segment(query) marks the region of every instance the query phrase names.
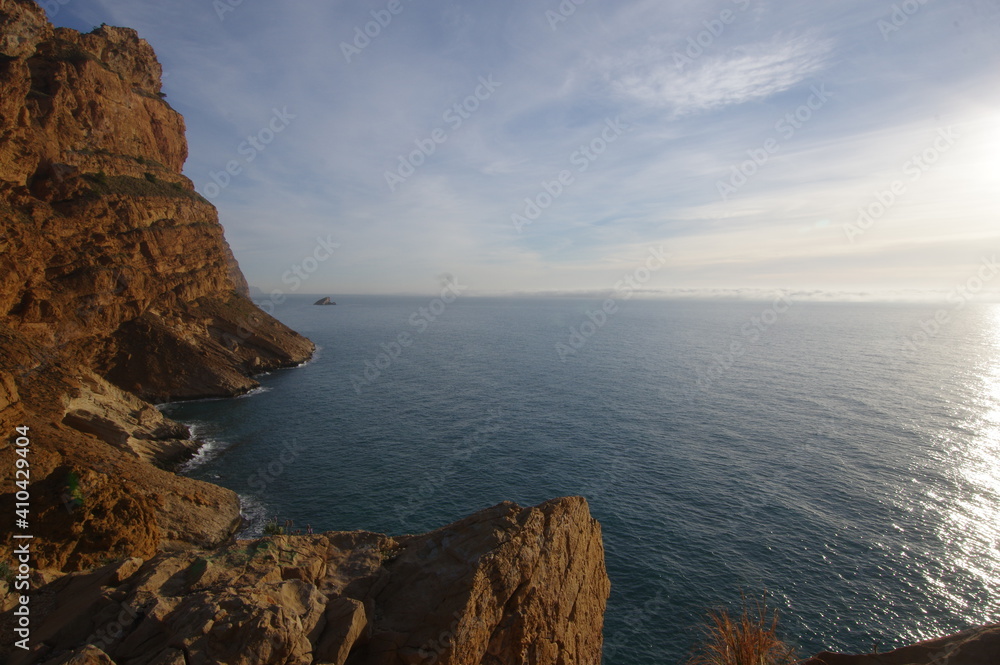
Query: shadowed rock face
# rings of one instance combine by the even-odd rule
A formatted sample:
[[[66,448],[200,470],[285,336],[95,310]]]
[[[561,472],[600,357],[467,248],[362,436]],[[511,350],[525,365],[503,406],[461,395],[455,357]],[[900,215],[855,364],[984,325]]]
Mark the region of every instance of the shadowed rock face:
[[[33,546],[36,592],[32,602],[35,653],[0,654],[16,662],[86,665],[317,664],[378,665],[595,665],[600,662],[601,630],[609,588],[599,527],[581,498],[557,500],[529,510],[505,503],[427,535],[397,538],[365,533],[335,533],[226,544],[240,523],[238,497],[226,489],[174,475],[169,469],[196,447],[185,428],[164,418],[150,402],[238,394],[256,387],[252,374],[309,359],[314,345],[255,307],[212,207],[180,172],[187,155],[183,118],[161,98],[160,67],[150,46],[129,29],[103,26],[88,35],[52,27],[32,0],[0,0],[0,433],[0,466],[14,469],[15,455],[9,436],[17,426],[30,426]],[[983,665],[1000,663],[1000,627],[992,626],[885,654],[854,656],[820,653],[809,665]],[[14,598],[0,580],[0,629],[10,636]],[[13,494],[0,495],[0,514],[13,515]],[[91,569],[110,560],[118,561],[92,572],[61,575],[57,572]],[[10,561],[10,544],[3,542],[0,558]]]
[[[86,36],[68,29],[53,29],[33,1],[3,0],[0,10],[0,56],[0,136],[0,210],[3,214],[0,261],[0,313],[11,333],[21,335],[37,352],[22,362],[29,369],[69,357],[144,398],[161,400],[237,393],[256,386],[247,374],[299,363],[311,355],[312,344],[259,310],[247,299],[248,287],[225,240],[214,207],[198,195],[181,171],[187,152],[183,118],[160,97],[160,67],[151,48],[130,29],[103,26]]]
[[[252,374],[309,359],[314,345],[255,307],[212,207],[180,172],[187,154],[183,120],[160,96],[160,68],[150,47],[130,29],[102,27],[87,35],[50,26],[39,6],[27,0],[0,0],[0,341],[0,464],[12,469],[17,455],[8,435],[17,427],[30,427],[33,553],[32,652],[14,651],[9,639],[0,643],[0,661],[89,665],[313,664],[497,664],[590,665],[600,662],[602,620],[609,588],[599,527],[582,498],[557,500],[529,510],[505,503],[430,534],[397,538],[365,533],[281,536],[248,543],[231,541],[240,521],[238,496],[228,490],[175,475],[170,469],[195,449],[186,427],[170,421],[151,405],[156,401],[241,394],[257,386]],[[16,595],[0,580],[0,631],[11,636]],[[14,494],[0,495],[0,513],[13,514]],[[0,558],[10,561],[10,543],[2,543]]]
[[[246,283],[224,238],[214,207],[198,195],[181,171],[187,152],[183,118],[160,97],[161,69],[150,46],[132,30],[103,26],[89,34],[51,27],[39,6],[27,0],[0,0],[0,271],[0,463],[13,468],[14,452],[6,437],[18,426],[31,427],[33,485],[32,505],[38,567],[74,570],[120,556],[151,557],[159,547],[205,547],[225,542],[240,523],[238,498],[227,490],[177,476],[167,471],[197,448],[185,428],[164,418],[149,402],[244,393],[258,385],[251,375],[274,368],[298,364],[312,356],[313,344],[265,314],[248,299]],[[13,495],[0,495],[0,510],[13,511]]]
[[[161,554],[148,561],[128,560],[91,573],[69,576],[47,586],[38,594],[47,614],[35,617],[39,652],[13,656],[12,665],[29,662],[70,663],[259,665],[263,663],[385,665],[485,665],[530,663],[534,665],[595,665],[600,662],[602,622],[609,589],[600,530],[582,498],[566,498],[526,510],[507,502],[427,535],[395,538],[369,533],[330,533],[312,536],[280,536],[236,544],[216,551]]]
[[[928,641],[881,654],[848,655],[844,654],[822,653],[799,665],[992,665],[1000,663],[1000,624],[973,629],[959,634]]]

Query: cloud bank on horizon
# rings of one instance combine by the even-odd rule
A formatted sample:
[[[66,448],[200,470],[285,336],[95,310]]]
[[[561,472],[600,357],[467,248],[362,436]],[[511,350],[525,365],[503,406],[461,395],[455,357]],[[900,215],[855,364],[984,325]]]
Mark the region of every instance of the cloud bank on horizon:
[[[1000,248],[1000,40],[1000,0],[845,2],[593,0],[487,3],[467,0],[265,3],[248,0],[178,0],[167,4],[119,0],[52,0],[43,3],[55,24],[86,30],[101,23],[131,26],[154,46],[164,67],[166,99],[186,117],[191,153],[185,172],[218,208],[230,242],[251,284],[288,293],[427,293],[438,288],[439,274],[454,274],[475,293],[601,293],[641,263],[651,247],[664,247],[671,259],[646,286],[654,293],[703,293],[784,288],[803,293],[944,292],[969,281]]]

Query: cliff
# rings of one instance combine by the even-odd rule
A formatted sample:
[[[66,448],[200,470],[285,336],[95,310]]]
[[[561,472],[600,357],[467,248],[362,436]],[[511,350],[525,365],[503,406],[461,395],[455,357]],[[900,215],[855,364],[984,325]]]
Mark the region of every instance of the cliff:
[[[330,533],[312,536],[279,536],[235,544],[213,552],[163,553],[147,561],[131,559],[92,572],[64,577],[39,591],[43,613],[35,616],[38,645],[34,653],[14,655],[10,663],[127,663],[131,665],[238,665],[331,663],[359,665],[436,663],[440,665],[561,664],[595,665],[600,662],[602,617],[609,587],[604,567],[600,529],[581,498],[569,498],[528,509],[505,503],[427,535],[395,538],[369,533]]]
[[[313,353],[313,344],[260,311],[248,298],[246,284],[225,239],[214,208],[199,196],[181,171],[187,152],[183,119],[161,98],[159,65],[150,46],[132,30],[103,26],[89,35],[51,27],[40,7],[27,0],[1,0],[0,5],[0,281],[0,426],[7,437],[18,425],[32,428],[32,507],[39,567],[74,570],[117,556],[151,556],[161,547],[213,546],[228,539],[240,523],[238,498],[227,490],[176,476],[167,470],[196,447],[185,428],[164,418],[149,402],[237,394],[256,387],[252,373],[301,363]],[[6,439],[0,453],[3,468],[14,468],[14,450]],[[8,484],[0,498],[0,510],[13,515],[13,494]]]
[[[180,172],[187,154],[183,120],[162,97],[159,65],[150,46],[132,30],[103,26],[88,34],[51,27],[38,5],[28,0],[0,0],[0,359],[0,466],[17,468],[16,428],[27,427],[30,440],[31,651],[0,642],[0,661],[140,665],[352,663],[583,664],[599,663],[603,615],[609,588],[599,527],[581,498],[561,499],[529,510],[505,503],[430,534],[395,538],[365,533],[284,536],[243,543],[232,540],[241,523],[238,496],[226,489],[173,474],[172,469],[198,447],[185,427],[166,418],[152,405],[159,401],[242,394],[256,386],[253,374],[308,360],[315,346],[254,306],[213,208]],[[11,592],[12,575],[0,577],[0,633],[12,636],[19,595]],[[5,480],[0,492],[0,514],[14,516],[16,485]],[[0,560],[10,569],[13,545],[7,537],[0,544]]]

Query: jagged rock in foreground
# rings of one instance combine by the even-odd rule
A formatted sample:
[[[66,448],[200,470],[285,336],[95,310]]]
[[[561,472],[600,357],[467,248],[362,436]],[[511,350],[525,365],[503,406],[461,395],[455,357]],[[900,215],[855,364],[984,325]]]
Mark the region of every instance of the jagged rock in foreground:
[[[103,26],[88,34],[52,27],[40,6],[29,0],[0,0],[0,433],[0,466],[13,470],[16,457],[9,439],[15,427],[30,426],[35,567],[76,571],[119,556],[151,557],[159,548],[210,547],[229,540],[240,524],[238,497],[227,490],[168,472],[197,447],[186,428],[165,418],[149,402],[240,394],[256,387],[255,373],[301,363],[312,355],[313,343],[266,315],[247,298],[247,285],[227,244],[214,207],[199,196],[181,170],[188,153],[183,119],[161,96],[161,69],[151,47],[131,29]],[[12,485],[0,488],[0,512],[13,515]],[[10,557],[10,542],[0,542],[0,556]]]
[[[262,665],[266,664],[445,665],[599,665],[603,616],[609,591],[600,526],[590,515],[586,500],[577,497],[554,500],[528,510],[506,502],[427,535],[394,538],[365,532],[270,537],[209,552],[162,553],[148,561],[126,560],[89,573],[69,575],[40,590],[35,601],[46,614],[34,616],[39,653],[13,656],[12,665],[30,662],[135,665]]]
[[[397,539],[364,532],[282,537],[232,544],[240,520],[238,496],[222,488],[178,476],[170,470],[195,447],[186,428],[164,417],[151,402],[245,393],[257,385],[252,374],[308,360],[315,346],[254,306],[213,208],[180,172],[187,154],[183,119],[161,98],[159,65],[151,48],[133,30],[103,26],[88,34],[51,27],[39,6],[29,0],[0,0],[0,358],[0,465],[16,468],[10,434],[18,427],[30,427],[32,556],[31,653],[0,643],[4,662],[84,665],[335,664],[595,664],[600,661],[602,620],[609,590],[600,531],[582,498],[558,500],[529,510],[506,503],[430,534]],[[17,598],[0,579],[0,630],[11,636]],[[0,512],[14,514],[14,493],[5,485]],[[11,561],[11,543],[3,539],[0,560]]]
[[[928,641],[880,654],[851,655],[828,653],[822,653],[799,664],[801,665],[1000,665],[1000,624],[973,629],[956,635]]]

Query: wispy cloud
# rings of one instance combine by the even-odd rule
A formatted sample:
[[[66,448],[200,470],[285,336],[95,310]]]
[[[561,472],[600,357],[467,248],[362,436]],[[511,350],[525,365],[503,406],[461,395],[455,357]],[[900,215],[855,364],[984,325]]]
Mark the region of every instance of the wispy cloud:
[[[454,1],[442,5],[413,3],[348,64],[339,47],[371,18],[370,9],[349,3],[240,4],[221,21],[210,3],[199,0],[155,4],[121,0],[76,0],[61,7],[57,21],[80,28],[104,22],[131,25],[152,43],[165,67],[167,100],[185,115],[191,150],[186,172],[203,192],[249,134],[261,129],[276,109],[287,108],[297,119],[214,200],[235,253],[252,283],[266,289],[280,286],[280,275],[328,235],[343,248],[308,284],[319,293],[433,290],[436,275],[452,271],[481,292],[602,290],[651,245],[665,244],[676,258],[650,288],[784,287],[830,291],[949,287],[985,247],[1000,246],[994,165],[1000,138],[995,72],[1000,59],[994,36],[998,15],[981,3],[929,3],[887,42],[876,25],[885,12],[862,0],[833,3],[755,2],[688,63],[674,57],[726,9],[743,3],[641,0],[584,4],[554,32],[539,4]],[[840,229],[900,175],[909,158],[932,146],[939,126],[960,125],[962,137],[858,242],[849,243]],[[470,94],[484,74],[504,83],[397,191],[389,191],[384,174],[443,123],[441,113]],[[524,234],[514,231],[510,217],[565,169],[573,170],[575,181]],[[832,98],[790,137],[775,126],[806,105],[816,84],[826,85]],[[717,186],[737,165],[754,174],[737,193],[722,201]],[[633,129],[607,147],[599,139],[607,119],[621,116]],[[762,165],[746,162],[776,136],[781,146]],[[570,160],[583,149],[602,153],[581,173]]]
[[[704,56],[688,63],[677,60],[677,52],[652,48],[630,54],[612,65],[608,74],[613,88],[619,93],[646,105],[669,109],[676,117],[764,99],[785,91],[815,75],[823,69],[833,47],[832,40],[800,37],[791,39],[780,38],[736,48],[724,55]]]

